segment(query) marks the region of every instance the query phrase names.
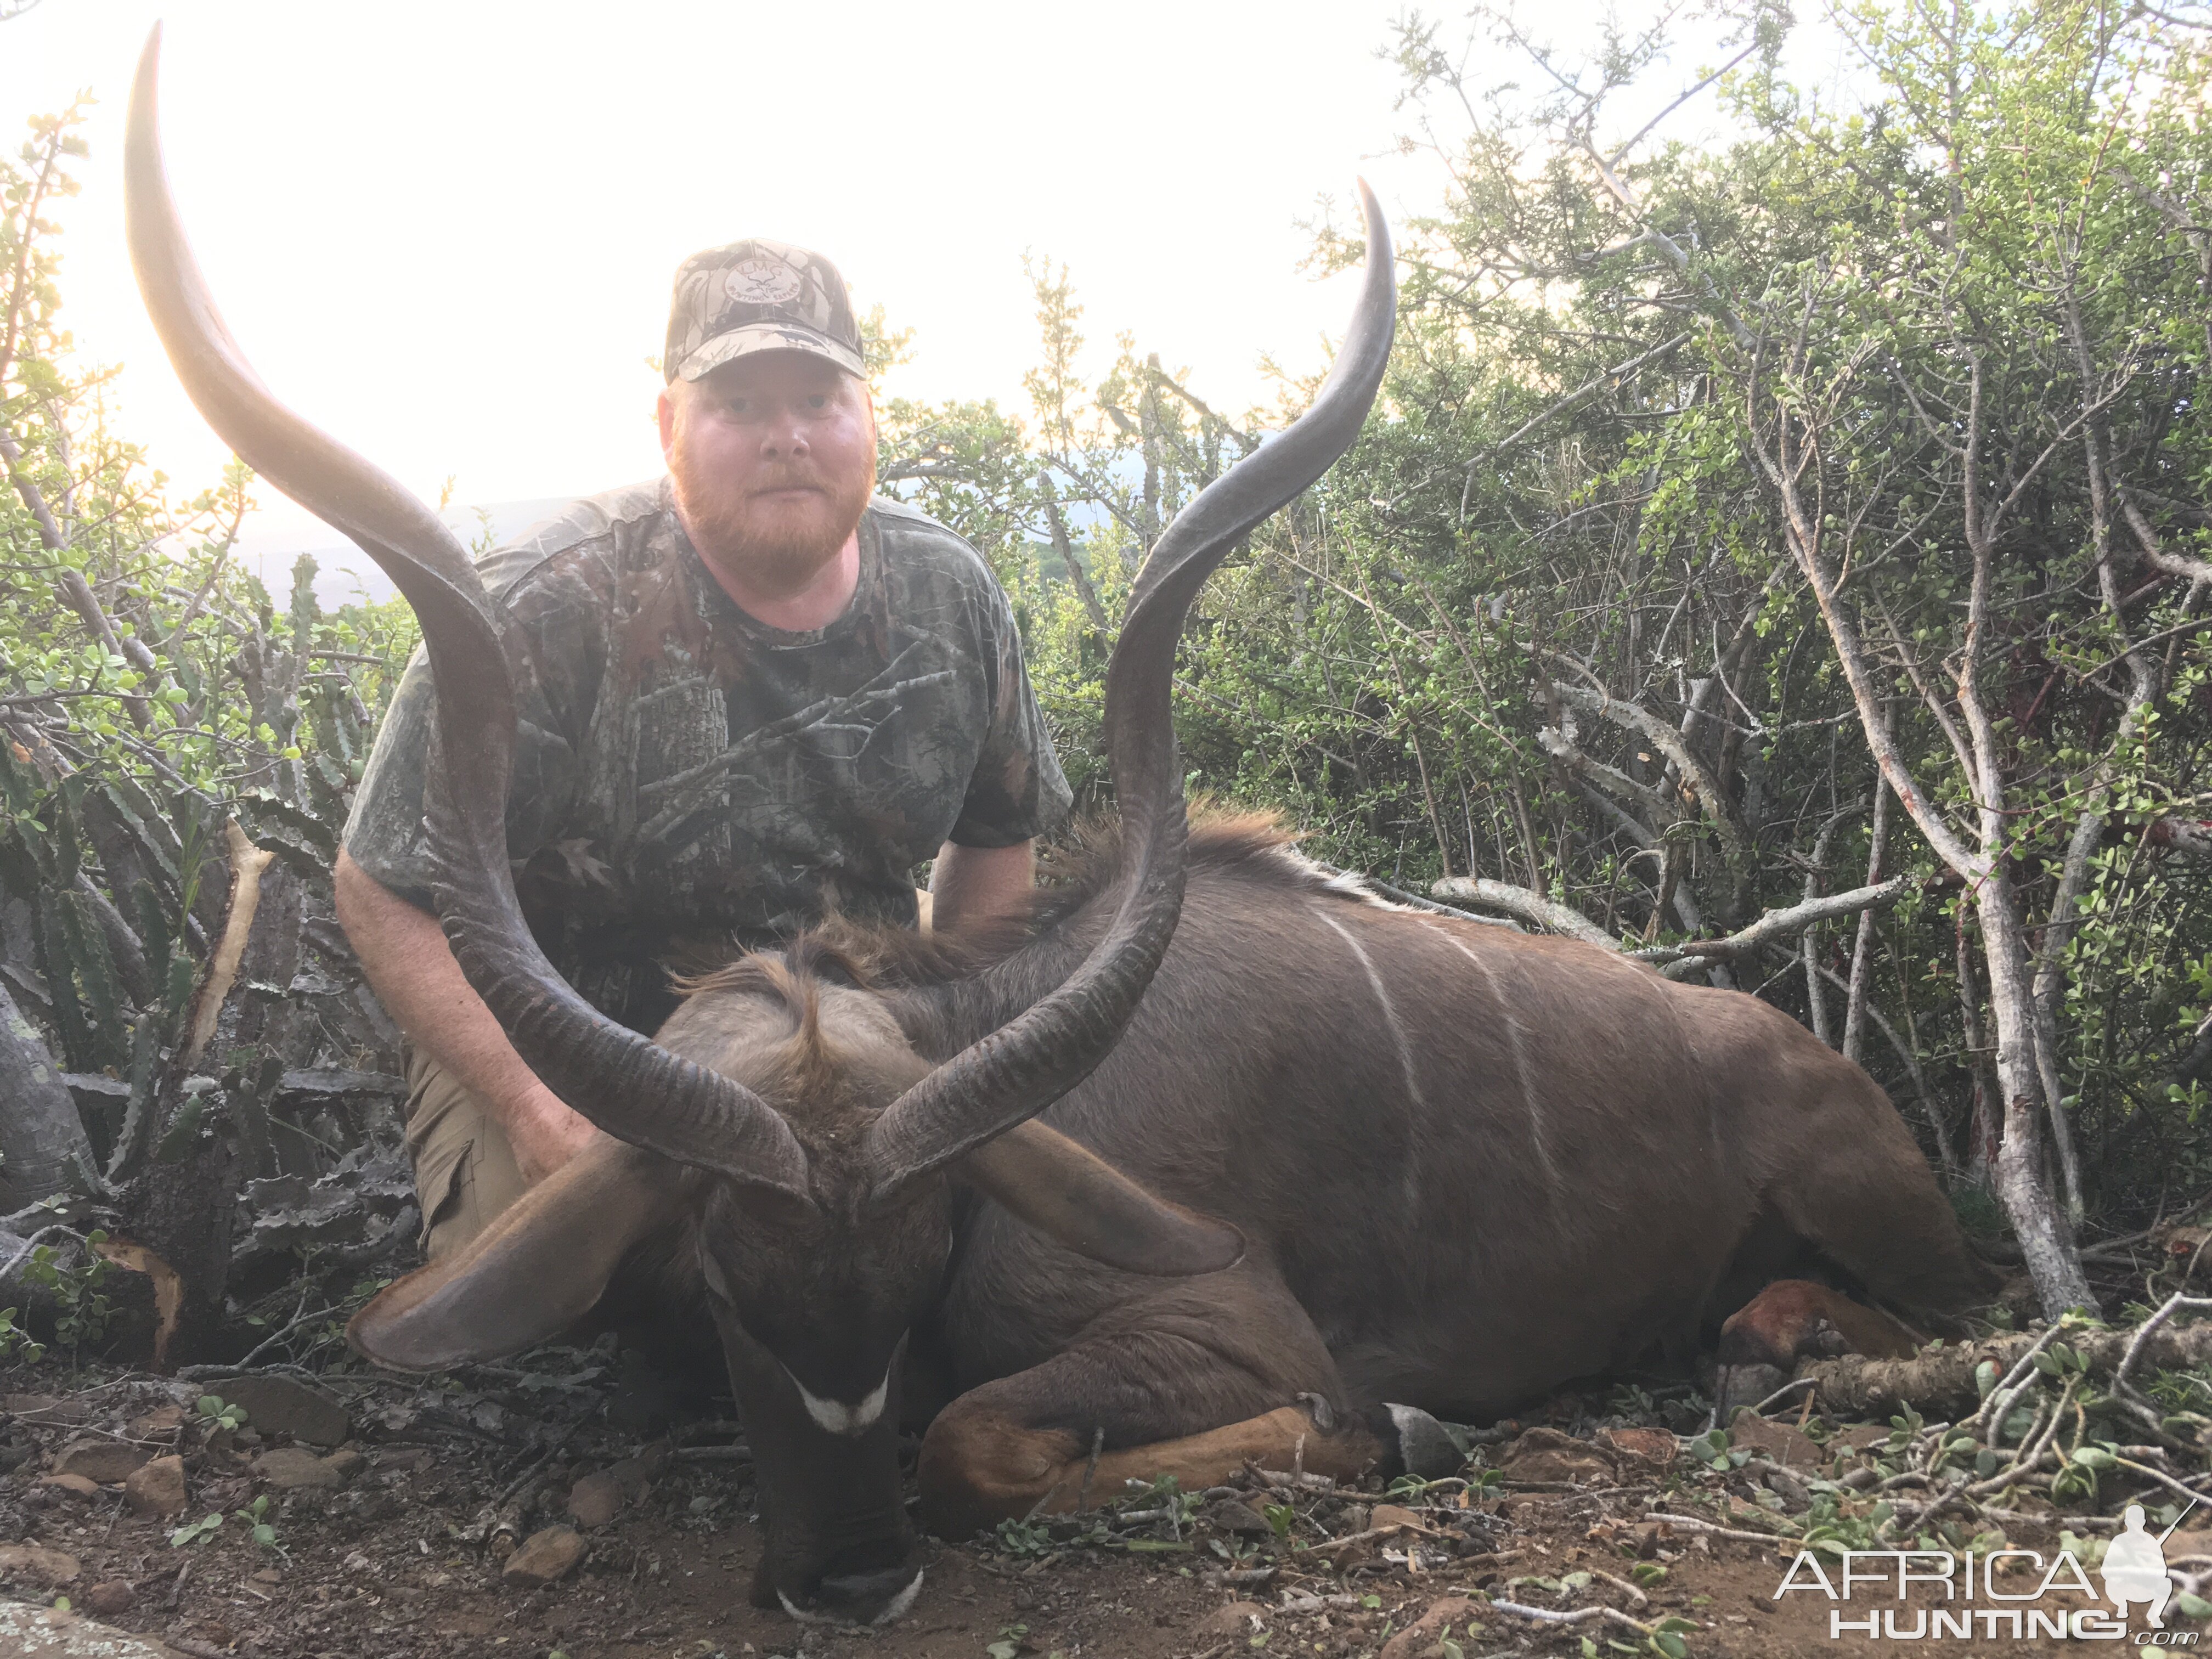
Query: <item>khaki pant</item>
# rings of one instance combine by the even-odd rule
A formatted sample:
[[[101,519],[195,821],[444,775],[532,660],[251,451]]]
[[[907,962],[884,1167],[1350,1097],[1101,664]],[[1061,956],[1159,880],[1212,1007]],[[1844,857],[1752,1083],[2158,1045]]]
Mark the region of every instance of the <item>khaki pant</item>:
[[[420,1048],[410,1043],[406,1054],[406,1140],[422,1217],[422,1243],[429,1258],[437,1259],[464,1247],[527,1189],[508,1139],[480,1103]]]

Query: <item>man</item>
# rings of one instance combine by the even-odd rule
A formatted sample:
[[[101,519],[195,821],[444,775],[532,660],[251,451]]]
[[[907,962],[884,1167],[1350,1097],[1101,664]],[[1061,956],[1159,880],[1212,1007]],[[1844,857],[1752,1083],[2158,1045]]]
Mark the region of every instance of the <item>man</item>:
[[[1066,811],[1068,791],[1029,685],[1010,607],[979,554],[949,531],[897,502],[872,499],[877,437],[858,330],[842,276],[818,254],[756,239],[696,255],[678,270],[658,416],[668,477],[586,500],[484,562],[483,578],[520,623],[528,650],[507,830],[526,912],[550,957],[595,1006],[635,1029],[653,1030],[673,1006],[667,966],[782,939],[828,911],[914,925],[913,867],[933,854],[934,925],[952,929],[1015,903],[1033,881],[1032,842]],[[435,693],[420,653],[403,679],[362,783],[337,869],[337,912],[374,988],[410,1041],[408,1137],[431,1255],[454,1250],[599,1133],[538,1081],[460,973],[432,912],[422,799]]]

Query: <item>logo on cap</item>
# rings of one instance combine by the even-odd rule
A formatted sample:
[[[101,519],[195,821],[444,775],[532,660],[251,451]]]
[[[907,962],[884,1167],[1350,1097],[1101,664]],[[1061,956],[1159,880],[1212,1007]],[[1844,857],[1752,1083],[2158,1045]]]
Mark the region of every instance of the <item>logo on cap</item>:
[[[804,288],[799,273],[784,261],[756,255],[733,266],[725,277],[724,289],[732,300],[742,304],[775,305],[797,297]]]

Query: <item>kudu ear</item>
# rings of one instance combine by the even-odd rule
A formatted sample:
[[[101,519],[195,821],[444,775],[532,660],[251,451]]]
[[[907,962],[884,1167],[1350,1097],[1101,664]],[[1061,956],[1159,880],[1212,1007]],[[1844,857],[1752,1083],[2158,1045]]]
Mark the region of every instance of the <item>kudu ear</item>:
[[[1164,1277],[1188,1277],[1234,1267],[1245,1253],[1244,1236],[1232,1225],[1166,1202],[1075,1141],[1036,1121],[1018,1125],[971,1152],[956,1166],[964,1177],[1028,1225],[1091,1260],[1121,1270]]]
[[[683,1169],[656,1155],[606,1138],[529,1191],[465,1249],[392,1283],[362,1310],[348,1326],[348,1339],[356,1350],[379,1365],[405,1371],[425,1372],[504,1357],[555,1337],[590,1311],[629,1250],[669,1220]]]

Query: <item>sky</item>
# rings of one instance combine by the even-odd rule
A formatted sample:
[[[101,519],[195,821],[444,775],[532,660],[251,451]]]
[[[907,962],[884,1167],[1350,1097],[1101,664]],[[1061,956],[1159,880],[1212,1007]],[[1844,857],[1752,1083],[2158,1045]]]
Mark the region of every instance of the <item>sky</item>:
[[[450,477],[462,502],[574,497],[659,471],[652,408],[672,270],[690,252],[757,233],[821,249],[842,266],[862,309],[880,302],[917,353],[886,389],[917,398],[990,397],[1020,412],[1036,334],[1024,257],[1066,263],[1083,302],[1094,378],[1126,330],[1218,408],[1273,401],[1262,357],[1298,374],[1319,368],[1351,306],[1352,282],[1302,270],[1323,197],[1349,217],[1355,175],[1365,174],[1395,217],[1436,204],[1442,183],[1434,158],[1395,153],[1396,72],[1377,58],[1401,0],[1117,0],[1079,5],[817,0],[813,5],[489,3],[487,0],[342,7],[243,0],[46,0],[0,28],[0,138],[83,89],[95,97],[80,197],[63,204],[65,312],[83,356],[119,367],[119,424],[184,490],[213,482],[226,453],[185,400],[146,322],[123,249],[120,133],[133,61],[152,21],[164,20],[161,122],[172,185],[204,271],[234,334],[277,395],[432,499]],[[1598,0],[1559,0],[1540,14],[1564,45],[1587,29]],[[270,520],[298,513],[263,488]]]

